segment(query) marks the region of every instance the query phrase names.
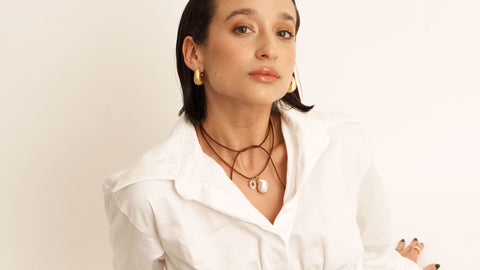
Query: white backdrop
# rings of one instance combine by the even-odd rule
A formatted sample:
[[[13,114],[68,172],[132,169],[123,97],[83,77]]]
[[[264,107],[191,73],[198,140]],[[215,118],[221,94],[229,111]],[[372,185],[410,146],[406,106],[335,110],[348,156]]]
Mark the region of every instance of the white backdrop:
[[[146,150],[166,137],[174,123],[180,104],[180,92],[175,70],[174,48],[177,24],[186,0],[174,1],[52,0],[48,1],[6,0],[0,2],[0,182],[0,269],[43,269],[56,270],[111,269],[111,254],[101,188],[104,177],[127,166]],[[480,139],[479,81],[480,67],[480,4],[474,0],[418,0],[386,1],[382,0],[306,1],[297,0],[303,20],[298,42],[298,68],[305,101],[318,107],[338,109],[353,115],[364,123],[370,136],[378,169],[387,185],[390,196],[397,239],[417,237],[427,244],[420,263],[436,262],[442,265],[441,269],[478,269],[477,257],[480,251],[479,171],[474,165],[479,163]]]

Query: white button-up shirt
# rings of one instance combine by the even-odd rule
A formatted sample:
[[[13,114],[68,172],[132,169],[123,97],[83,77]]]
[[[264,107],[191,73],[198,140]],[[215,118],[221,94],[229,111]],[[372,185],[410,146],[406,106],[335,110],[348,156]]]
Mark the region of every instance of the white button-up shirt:
[[[221,166],[203,152],[197,138],[194,126],[182,117],[167,140],[149,151],[133,166],[109,177],[104,184],[106,212],[110,225],[110,238],[114,253],[114,270],[191,269],[253,269],[257,269],[380,270],[420,270],[416,264],[400,256],[394,249],[391,237],[391,226],[384,188],[374,169],[369,148],[360,124],[340,112],[314,111],[307,113],[281,109],[281,126],[288,154],[286,187],[282,208],[273,224],[255,208],[225,173]]]

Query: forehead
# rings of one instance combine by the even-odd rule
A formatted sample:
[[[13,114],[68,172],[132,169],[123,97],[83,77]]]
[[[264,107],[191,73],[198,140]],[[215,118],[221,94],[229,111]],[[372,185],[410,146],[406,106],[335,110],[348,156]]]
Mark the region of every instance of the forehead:
[[[278,17],[280,13],[285,13],[291,16],[296,20],[295,6],[292,0],[214,0],[215,4],[216,11],[214,16],[216,20],[224,20],[235,11],[243,9],[249,9],[254,10],[256,15],[266,17],[272,16]]]

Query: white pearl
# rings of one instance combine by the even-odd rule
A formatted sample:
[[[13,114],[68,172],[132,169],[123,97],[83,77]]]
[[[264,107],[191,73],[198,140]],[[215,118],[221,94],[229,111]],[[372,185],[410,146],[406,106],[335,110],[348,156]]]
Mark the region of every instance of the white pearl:
[[[257,189],[260,193],[265,194],[268,190],[269,186],[267,181],[262,179],[259,179],[257,183]]]

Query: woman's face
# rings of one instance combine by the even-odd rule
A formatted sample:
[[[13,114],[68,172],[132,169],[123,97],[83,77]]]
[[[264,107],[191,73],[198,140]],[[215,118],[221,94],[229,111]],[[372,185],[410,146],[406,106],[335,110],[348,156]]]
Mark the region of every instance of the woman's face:
[[[216,9],[211,24],[207,41],[199,49],[205,74],[205,86],[207,93],[207,99],[214,96],[249,104],[268,105],[284,96],[289,87],[293,72],[296,54],[295,34],[296,18],[295,6],[291,0],[215,0]]]

